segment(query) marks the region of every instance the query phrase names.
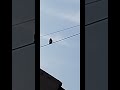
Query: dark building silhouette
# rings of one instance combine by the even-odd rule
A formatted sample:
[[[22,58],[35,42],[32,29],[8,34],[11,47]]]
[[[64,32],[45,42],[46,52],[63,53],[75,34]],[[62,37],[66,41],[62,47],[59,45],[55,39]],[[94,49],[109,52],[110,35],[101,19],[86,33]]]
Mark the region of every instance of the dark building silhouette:
[[[46,72],[41,69],[40,70],[40,90],[66,90],[61,87],[62,85],[62,83],[58,80]]]

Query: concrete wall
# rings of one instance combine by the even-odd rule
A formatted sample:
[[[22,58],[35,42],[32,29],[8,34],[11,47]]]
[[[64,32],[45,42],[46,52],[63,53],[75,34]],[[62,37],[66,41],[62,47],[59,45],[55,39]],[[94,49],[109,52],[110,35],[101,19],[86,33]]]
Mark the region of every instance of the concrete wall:
[[[12,49],[13,49],[32,43],[34,41],[35,25],[35,20],[34,22],[35,14],[35,0],[12,0]],[[14,50],[12,50],[12,90],[35,90],[35,45],[33,44],[31,45]]]
[[[85,90],[108,90],[108,18],[107,20],[108,14],[108,0],[98,0],[100,1],[89,4],[85,6],[85,25],[86,23],[85,32]],[[95,1],[97,0],[86,0],[86,3]]]

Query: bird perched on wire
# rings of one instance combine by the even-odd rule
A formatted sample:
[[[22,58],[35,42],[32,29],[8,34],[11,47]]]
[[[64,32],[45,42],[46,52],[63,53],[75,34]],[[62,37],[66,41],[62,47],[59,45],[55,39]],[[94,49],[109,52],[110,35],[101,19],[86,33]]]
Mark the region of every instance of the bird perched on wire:
[[[53,44],[51,43],[53,42],[51,38],[49,40],[49,44]]]

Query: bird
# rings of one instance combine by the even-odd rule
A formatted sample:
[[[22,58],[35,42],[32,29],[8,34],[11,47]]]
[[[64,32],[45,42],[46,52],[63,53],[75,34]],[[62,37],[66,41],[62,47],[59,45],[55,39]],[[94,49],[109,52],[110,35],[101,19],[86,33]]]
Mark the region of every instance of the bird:
[[[49,40],[49,44],[53,44],[51,43],[53,42],[51,38]]]

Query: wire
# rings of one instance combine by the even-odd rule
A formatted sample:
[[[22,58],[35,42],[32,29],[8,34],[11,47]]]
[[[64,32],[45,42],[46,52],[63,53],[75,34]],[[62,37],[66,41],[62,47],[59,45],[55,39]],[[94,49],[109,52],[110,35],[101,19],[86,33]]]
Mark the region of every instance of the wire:
[[[85,25],[86,26],[88,26],[102,21],[108,19],[108,17],[101,19],[93,22]],[[64,40],[78,35],[81,33],[77,33],[79,34],[75,34],[71,36],[64,38],[54,42],[52,43],[56,43]],[[13,51],[24,47],[29,46],[34,44],[34,42],[26,45],[25,45],[12,49]],[[62,31],[72,28],[79,26],[81,25],[77,25],[75,26],[61,30],[51,33],[47,34],[46,35],[48,35]],[[44,47],[51,44],[47,44],[40,47]],[[44,36],[45,36],[45,35],[44,35]]]
[[[24,23],[31,22],[29,21],[34,21],[36,19],[32,18],[34,19],[30,19],[16,24],[11,25],[13,26],[13,27]]]
[[[103,0],[94,0],[96,1],[92,1],[85,4],[86,5],[88,5],[94,3],[101,1]]]
[[[87,26],[100,22],[104,20],[108,19],[108,17],[105,17],[105,18],[94,21],[85,25],[86,26]]]
[[[41,37],[47,36],[53,34],[67,30],[72,29],[70,28],[74,28],[79,26],[81,25],[77,25],[67,28],[57,31],[50,33],[40,36]],[[90,23],[85,25],[86,26],[88,26],[101,21],[108,19],[108,17],[101,19]]]
[[[28,44],[15,48],[11,50],[14,51],[21,48],[29,46],[34,44],[34,41],[33,43]],[[54,42],[52,43],[54,43],[65,40],[66,39],[79,35],[80,33],[73,35],[59,40]],[[69,28],[73,28],[81,25],[77,25],[72,27],[70,27],[62,30],[60,31],[71,29]],[[51,44],[47,44],[42,46],[40,47],[43,47]],[[59,31],[55,31],[57,32],[52,32],[54,33],[61,32]],[[45,34],[48,35],[53,34],[51,33],[47,34]],[[45,36],[45,35],[44,35],[44,36]]]
[[[86,26],[88,26],[102,21],[108,19],[108,17],[101,19],[90,23],[85,25]],[[71,36],[61,39],[57,41],[53,42],[54,43],[65,40],[66,39],[79,35],[80,33],[76,34],[75,34]],[[50,44],[46,44],[40,47],[44,47],[50,45],[52,44]]]
[[[56,43],[64,40],[78,35],[81,33],[77,33],[77,34],[72,35],[68,37],[58,40],[52,43]],[[88,26],[99,22],[105,20],[109,18],[107,17],[102,19],[101,19],[93,22],[85,25],[86,26]],[[34,42],[26,45],[25,45],[12,49],[13,51],[21,48],[29,46],[35,44]],[[40,47],[44,47],[50,45],[52,44],[47,44]]]
[[[56,43],[62,41],[66,39],[68,39],[72,37],[74,37],[80,34],[81,33],[77,33],[77,34],[72,35],[68,37],[58,40],[52,43]],[[44,47],[52,44],[47,44],[39,47]]]
[[[11,50],[13,51],[18,50],[18,49],[29,46],[35,44],[34,42],[28,44],[15,48]]]
[[[69,30],[76,27],[80,26],[81,25],[77,25],[67,28],[57,31],[47,34],[40,36],[41,37],[47,36],[53,34],[64,31]]]

